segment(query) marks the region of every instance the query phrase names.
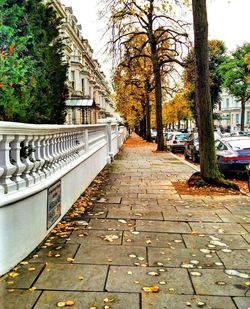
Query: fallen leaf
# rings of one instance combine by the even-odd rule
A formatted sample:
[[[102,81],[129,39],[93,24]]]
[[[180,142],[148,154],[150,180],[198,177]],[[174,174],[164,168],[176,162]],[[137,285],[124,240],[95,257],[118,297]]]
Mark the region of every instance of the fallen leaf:
[[[160,288],[158,286],[154,285],[150,286],[152,287],[144,287],[142,288],[144,292],[154,293],[158,293],[160,290]]]
[[[127,224],[127,221],[123,219],[118,219],[118,222],[125,224]]]
[[[103,238],[105,241],[112,242],[120,237],[116,235],[107,235]]]
[[[151,272],[146,273],[151,276],[159,276],[160,274],[156,272],[151,271]]]
[[[135,258],[138,257],[134,254],[129,254],[129,257],[131,258]]]
[[[218,281],[214,283],[217,285],[225,285],[227,284],[223,281]]]
[[[74,306],[75,305],[75,301],[71,300],[66,300],[68,301],[61,301],[57,303],[57,306],[60,307],[64,307],[69,306],[67,307]]]
[[[8,275],[13,278],[17,277],[18,275],[19,277],[19,273],[14,272],[10,272]]]
[[[51,252],[53,251],[49,251],[47,255],[49,257],[53,257],[55,255]]]
[[[203,275],[199,272],[194,271],[189,273],[193,276],[201,276]]]
[[[30,271],[35,271],[36,268],[35,267],[31,267],[27,269]]]
[[[65,260],[67,260],[67,262],[73,262],[74,260],[75,259],[69,257]]]

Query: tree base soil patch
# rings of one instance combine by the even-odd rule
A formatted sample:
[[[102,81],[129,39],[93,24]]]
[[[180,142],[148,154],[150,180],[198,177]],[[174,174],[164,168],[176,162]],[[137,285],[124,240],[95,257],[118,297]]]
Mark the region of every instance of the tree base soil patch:
[[[178,194],[183,195],[209,195],[207,196],[216,195],[243,195],[247,193],[248,191],[246,182],[239,180],[233,180],[229,179],[238,185],[241,191],[237,191],[232,189],[217,187],[210,185],[209,185],[202,187],[193,187],[195,186],[190,187],[187,182],[188,181],[182,181],[172,182],[173,185]]]

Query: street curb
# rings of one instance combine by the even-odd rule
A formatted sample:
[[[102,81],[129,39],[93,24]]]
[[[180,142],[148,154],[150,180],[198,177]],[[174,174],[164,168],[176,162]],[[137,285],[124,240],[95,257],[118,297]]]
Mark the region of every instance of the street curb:
[[[189,162],[184,159],[183,159],[176,155],[171,152],[169,152],[171,155],[180,161],[184,163],[192,168],[198,172],[200,171],[200,169],[196,167],[196,166]]]

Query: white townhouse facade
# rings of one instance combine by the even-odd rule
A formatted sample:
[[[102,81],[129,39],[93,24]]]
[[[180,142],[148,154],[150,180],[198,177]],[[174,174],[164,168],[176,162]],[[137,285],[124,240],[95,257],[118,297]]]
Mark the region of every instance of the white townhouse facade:
[[[240,131],[241,113],[241,102],[236,99],[236,98],[232,96],[225,90],[223,90],[221,97],[221,107],[219,111],[218,111],[221,117],[221,120],[219,121],[219,125],[225,129],[227,129],[231,131],[232,132]],[[250,101],[249,99],[246,103],[245,114],[245,130],[250,130]]]
[[[83,38],[81,32],[82,28],[77,19],[74,15],[71,7],[64,6],[59,0],[53,0],[52,3],[57,13],[62,19],[61,34],[65,44],[64,53],[64,59],[68,64],[68,82],[69,97],[66,103],[67,109],[66,124],[94,124],[108,117],[120,121],[119,115],[115,111],[114,106],[110,98],[111,91],[105,76],[97,59],[93,59],[93,51],[87,39]]]

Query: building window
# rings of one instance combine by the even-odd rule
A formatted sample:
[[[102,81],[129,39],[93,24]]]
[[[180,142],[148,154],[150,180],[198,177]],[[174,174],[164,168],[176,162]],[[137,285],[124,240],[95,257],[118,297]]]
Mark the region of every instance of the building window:
[[[250,111],[247,111],[247,124],[250,124]]]
[[[240,122],[240,114],[236,114],[235,116],[236,120],[236,124],[239,124]]]
[[[75,71],[71,71],[71,79],[73,91],[75,88]]]
[[[228,110],[229,106],[229,98],[226,98],[226,107]]]

